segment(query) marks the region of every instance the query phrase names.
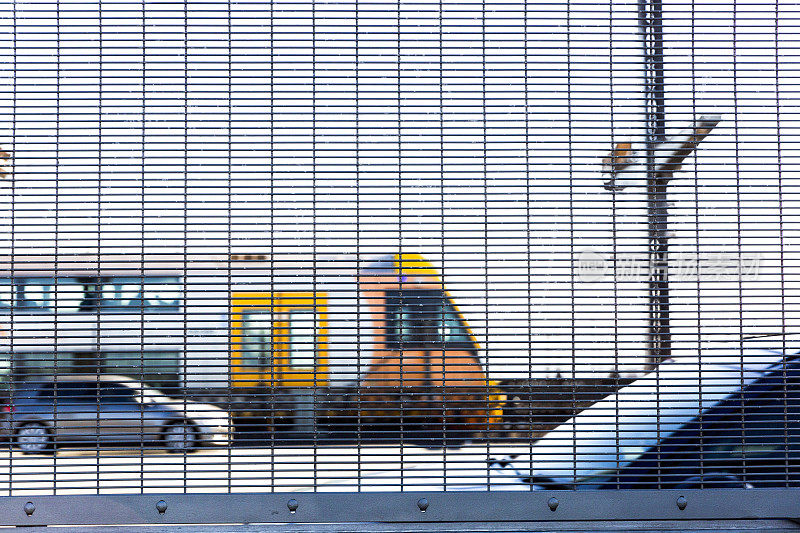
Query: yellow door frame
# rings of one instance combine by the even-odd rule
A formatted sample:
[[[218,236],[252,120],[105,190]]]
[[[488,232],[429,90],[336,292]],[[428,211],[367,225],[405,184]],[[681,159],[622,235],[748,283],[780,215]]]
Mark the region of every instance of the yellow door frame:
[[[233,385],[240,387],[251,387],[263,384],[271,386],[296,387],[328,386],[328,303],[327,294],[306,292],[288,293],[260,293],[232,293],[232,299],[230,332],[231,336],[231,363]],[[272,322],[272,364],[268,369],[247,367],[242,366],[242,320],[244,312],[259,309],[268,310],[274,318]],[[291,311],[309,309],[316,312],[316,325],[315,368],[291,368],[290,363],[290,330],[289,317]]]
[[[232,293],[232,301],[230,330],[231,340],[231,363],[232,385],[240,387],[253,387],[265,382],[269,384],[274,383],[276,378],[274,360],[269,369],[255,367],[244,367],[242,363],[243,319],[243,314],[247,311],[263,309],[269,311],[271,316],[275,316],[270,293]],[[273,354],[276,345],[275,340],[275,321],[272,325],[273,345]]]

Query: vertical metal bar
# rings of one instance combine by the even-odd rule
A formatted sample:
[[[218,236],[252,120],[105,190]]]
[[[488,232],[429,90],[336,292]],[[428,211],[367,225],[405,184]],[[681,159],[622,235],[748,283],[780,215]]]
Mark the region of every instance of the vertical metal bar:
[[[140,284],[139,289],[142,296],[139,303],[139,348],[140,382],[144,384],[144,367],[145,363],[144,350],[145,329],[144,308],[145,298],[144,294],[145,258],[145,183],[146,123],[146,77],[147,73],[146,62],[146,0],[141,0],[141,25],[142,53],[141,57],[142,65],[141,79],[142,89],[141,95],[142,99],[141,128],[142,137],[140,174],[141,178],[140,206],[141,210],[140,217],[140,260],[139,264]],[[139,453],[140,481],[139,490],[142,495],[144,491],[144,463],[144,410],[140,410],[140,426]],[[140,400],[144,401],[144,391],[142,387]]]
[[[438,34],[439,72],[438,110],[439,118],[439,142],[440,228],[441,265],[441,297],[440,322],[441,356],[442,435],[443,457],[442,461],[443,469],[443,480],[442,490],[447,491],[447,450],[448,446],[447,433],[447,408],[446,349],[447,333],[445,321],[445,311],[446,301],[449,301],[445,291],[445,212],[444,123],[444,102],[443,98],[444,88],[444,43],[443,14],[444,4],[443,0],[438,1]],[[458,411],[458,405],[454,401],[454,413]]]
[[[95,388],[95,425],[94,429],[96,470],[95,475],[96,485],[95,489],[98,495],[100,491],[100,370],[99,359],[101,351],[101,317],[100,308],[102,221],[102,187],[103,121],[103,10],[102,0],[98,0],[98,7],[98,136],[97,145],[98,149],[97,160],[97,243],[96,271],[97,277],[93,281],[92,308],[96,315],[95,328],[95,352],[92,357],[97,380]],[[58,396],[54,390],[54,398]]]
[[[613,366],[612,377],[614,381],[614,390],[619,390],[619,293],[617,268],[618,264],[618,257],[617,198],[617,189],[611,188],[611,235],[612,253],[611,257],[612,265],[611,271],[613,294]],[[611,145],[615,147],[614,92],[614,71],[613,42],[614,27],[613,23],[614,3],[609,0],[609,29],[608,33],[609,43],[609,106]],[[615,451],[616,471],[620,468],[620,416],[619,396],[615,396]],[[620,477],[616,476],[617,489],[619,487]],[[573,406],[573,414],[576,414],[576,406]],[[577,383],[574,375],[573,382]]]
[[[270,87],[269,104],[269,185],[269,291],[270,343],[271,351],[270,356],[268,402],[257,399],[255,411],[261,414],[266,407],[269,420],[270,458],[270,492],[276,492],[276,443],[277,419],[276,412],[277,376],[279,372],[275,357],[276,336],[275,321],[275,209],[275,146],[276,140],[275,117],[275,31],[275,0],[269,0],[269,83]],[[259,379],[256,383],[256,389],[262,398],[266,399],[267,394],[262,379],[263,371],[259,370]]]
[[[671,355],[671,341],[669,300],[667,210],[667,177],[657,175],[655,167],[656,145],[665,139],[665,104],[662,7],[662,0],[639,0],[639,21],[643,42],[644,66],[645,128],[647,170],[647,220],[649,263],[648,283],[649,295],[649,317],[648,346],[649,364],[654,366]]]
[[[704,442],[705,434],[703,422],[703,379],[702,366],[703,362],[702,341],[702,325],[700,261],[701,242],[700,231],[700,202],[699,185],[698,154],[695,150],[693,165],[693,187],[695,206],[695,249],[697,265],[696,295],[697,303],[697,339],[698,361],[697,365],[698,373],[697,387],[698,399],[698,416],[699,428],[698,432],[699,448],[701,454],[699,463],[700,489],[704,488],[703,476],[705,467],[704,450]],[[696,86],[696,43],[695,39],[696,33],[696,0],[691,0],[691,57],[690,61],[691,75],[692,117],[696,116],[697,107],[696,102],[697,97]]]
[[[183,117],[183,245],[183,288],[182,301],[183,371],[183,381],[184,392],[187,382],[188,360],[188,308],[187,304],[188,274],[188,189],[189,185],[188,174],[188,99],[189,95],[188,86],[189,81],[188,62],[189,21],[188,0],[183,0],[183,50],[184,54]],[[187,451],[185,443],[182,447],[183,477],[183,492],[188,493],[188,480]],[[186,395],[182,394],[183,413],[187,412]]]
[[[402,157],[402,123],[401,100],[401,74],[402,70],[401,53],[401,0],[396,0],[397,42],[396,52],[397,56],[397,122],[397,150],[398,168],[397,172],[398,200],[398,277],[399,281],[398,322],[402,326],[402,304],[404,303],[403,288],[404,277],[403,272],[403,204]],[[400,353],[400,388],[398,398],[400,402],[400,430],[399,434],[400,444],[399,450],[400,468],[400,491],[405,490],[405,397],[405,358],[403,340],[403,334],[399,335],[400,343],[399,347]],[[412,401],[414,400],[412,391]]]
[[[743,297],[744,299],[742,272],[742,232],[740,154],[739,117],[738,76],[737,41],[737,0],[732,1],[732,72],[733,112],[735,171],[736,217],[736,238],[738,266],[737,271],[737,287],[740,365],[740,390],[745,388],[744,351]],[[747,427],[745,394],[741,394],[740,399],[741,416],[740,423],[740,450],[742,466],[742,482],[746,484],[748,470],[746,448]]]
[[[525,217],[526,273],[527,349],[527,389],[528,435],[528,455],[533,458],[533,429],[534,425],[533,406],[533,322],[532,299],[532,251],[531,197],[530,114],[530,107],[529,78],[530,74],[528,42],[529,34],[529,19],[528,2],[524,2],[523,7],[524,26],[523,37],[523,61],[524,65],[523,80],[525,137],[524,147],[525,151],[525,185],[526,189],[525,200]],[[523,399],[523,391],[519,390],[512,393]],[[529,490],[534,491],[532,483]],[[568,143],[572,140],[567,138]]]
[[[226,288],[226,310],[229,325],[226,331],[226,391],[226,407],[228,419],[227,468],[227,492],[232,493],[232,451],[234,434],[231,426],[232,394],[233,379],[232,370],[232,340],[230,332],[232,305],[232,177],[232,133],[233,111],[232,100],[233,96],[232,75],[233,36],[232,31],[232,0],[227,0],[226,4],[227,54],[227,157],[226,240],[226,265],[227,269]]]
[[[779,29],[780,1],[776,0],[775,5],[775,88],[776,110],[776,145],[778,212],[779,256],[781,316],[781,361],[782,381],[784,437],[784,482],[788,488],[790,481],[789,426],[787,372],[786,289],[785,260],[783,186],[781,130],[780,79],[780,57],[779,53],[780,33]]]
[[[311,416],[313,459],[313,485],[315,493],[318,486],[318,437],[316,412],[317,408],[317,390],[318,386],[317,377],[317,359],[319,355],[317,349],[317,328],[318,324],[317,315],[317,228],[316,222],[317,216],[317,131],[316,127],[317,119],[317,50],[316,45],[317,27],[316,0],[311,0],[311,39],[312,99],[311,106],[312,110],[311,137],[312,182],[311,186],[312,204],[311,214],[312,238],[312,352],[312,403]],[[291,366],[292,332],[291,313],[288,313],[288,331],[289,363]],[[306,394],[303,394],[303,401],[306,401]],[[304,416],[308,416],[307,410]],[[307,427],[305,421],[303,426]]]
[[[360,209],[361,193],[360,108],[360,55],[359,24],[360,12],[359,0],[354,0],[355,4],[355,63],[354,67],[355,87],[355,231],[356,238],[355,247],[355,261],[356,319],[356,423],[357,453],[357,489],[360,493],[362,489],[363,456],[362,443],[363,420],[362,415],[362,362],[361,345],[362,296],[360,280],[361,248],[361,213]],[[340,408],[338,400],[334,405],[336,409]],[[343,399],[348,397],[343,395]]]
[[[9,392],[13,399],[14,389],[15,371],[16,307],[19,300],[19,290],[15,280],[16,265],[15,260],[15,239],[16,235],[15,226],[16,166],[17,122],[18,78],[18,50],[17,46],[18,28],[17,0],[12,1],[12,60],[11,135],[10,166],[11,176],[10,199],[10,255],[9,264],[10,270],[11,306],[9,320],[9,333],[10,371],[11,382]],[[14,456],[9,445],[9,461],[8,465],[9,479],[8,495],[12,496],[14,492]],[[8,441],[11,444],[13,438]]]
[[[56,165],[55,170],[55,185],[54,189],[55,201],[54,250],[53,297],[53,359],[54,365],[53,374],[58,376],[58,335],[59,331],[58,326],[59,311],[58,306],[58,292],[57,288],[59,264],[59,210],[60,144],[60,119],[61,91],[60,83],[61,57],[61,29],[60,0],[55,2],[56,10],[56,83],[56,105],[55,138]],[[56,452],[54,447],[53,460],[53,494],[56,494],[57,478],[57,469]],[[56,396],[54,392],[54,427],[57,427],[58,420],[55,414]],[[56,446],[54,438],[53,446]]]
[[[485,333],[485,364],[484,373],[485,389],[484,408],[488,414],[489,408],[488,400],[489,394],[490,350],[489,294],[489,232],[488,187],[487,118],[487,73],[486,56],[487,52],[486,35],[486,0],[481,0],[481,63],[482,115],[481,119],[482,129],[482,159],[484,230],[484,277]],[[487,438],[486,447],[486,476],[487,490],[491,490],[491,481],[489,467],[490,461],[490,444]],[[488,416],[486,422],[486,429],[488,433]]]
[[[271,327],[270,332],[270,344],[271,348],[269,374],[269,405],[268,409],[270,449],[270,491],[275,493],[276,475],[276,425],[277,421],[276,412],[276,376],[278,372],[275,357],[275,323],[274,319],[275,309],[275,172],[275,79],[275,0],[269,0],[269,83],[270,87],[269,106],[269,207],[269,314]],[[262,379],[264,373],[259,369],[259,378],[256,384],[256,389],[262,397],[267,396]],[[268,402],[257,399],[255,411],[262,413]]]
[[[570,2],[566,2],[566,25],[565,32],[566,36],[567,120],[567,138],[569,213],[569,235],[570,278],[570,359],[571,381],[571,412],[574,412],[576,403],[576,349],[576,304],[575,271],[575,210],[574,181],[573,136],[572,56],[571,52],[572,44],[572,12]],[[572,485],[577,481],[577,439],[576,428],[573,423],[571,454]]]

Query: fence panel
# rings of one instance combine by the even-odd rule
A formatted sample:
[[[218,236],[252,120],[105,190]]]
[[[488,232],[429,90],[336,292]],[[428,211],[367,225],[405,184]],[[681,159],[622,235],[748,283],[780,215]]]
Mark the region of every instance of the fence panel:
[[[16,0],[2,9],[3,72],[0,195],[0,505],[6,525],[188,522],[541,520],[796,517],[800,471],[800,301],[796,95],[796,4],[667,0],[587,2],[318,0],[257,2]]]

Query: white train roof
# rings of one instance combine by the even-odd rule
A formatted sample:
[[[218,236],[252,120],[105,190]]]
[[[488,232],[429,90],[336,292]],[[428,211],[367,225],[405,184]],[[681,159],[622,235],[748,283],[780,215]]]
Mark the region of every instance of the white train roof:
[[[405,273],[436,275],[434,267],[418,254],[407,253],[399,254],[389,254],[378,257],[359,257],[355,254],[338,255],[290,254],[272,256],[265,254],[221,254],[217,253],[184,255],[179,253],[157,253],[137,254],[46,254],[0,255],[0,277],[77,277],[179,275],[186,273],[191,275],[252,274],[261,276],[286,275],[355,277],[358,273],[377,275],[397,275],[401,270]]]

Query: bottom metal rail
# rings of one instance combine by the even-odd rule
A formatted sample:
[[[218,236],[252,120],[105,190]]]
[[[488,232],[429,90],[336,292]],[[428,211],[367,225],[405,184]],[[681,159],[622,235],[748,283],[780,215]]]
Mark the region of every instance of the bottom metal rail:
[[[595,533],[603,532],[622,533],[670,533],[699,532],[752,533],[757,532],[784,533],[800,531],[800,525],[786,519],[749,519],[745,520],[670,520],[602,521],[496,522],[464,522],[388,523],[368,522],[326,523],[206,525],[174,525],[94,526],[58,526],[59,533],[156,533],[350,533],[354,531],[367,531],[375,533],[461,533],[466,531],[477,533]],[[53,527],[25,527],[25,533],[52,533]]]
[[[53,496],[13,496],[0,498],[0,523],[12,526],[55,525],[204,524],[400,522],[415,523],[454,522],[685,520],[721,519],[791,519],[800,516],[800,489],[703,489],[699,490],[640,490],[493,492],[447,493],[425,492],[377,493],[165,494]]]

